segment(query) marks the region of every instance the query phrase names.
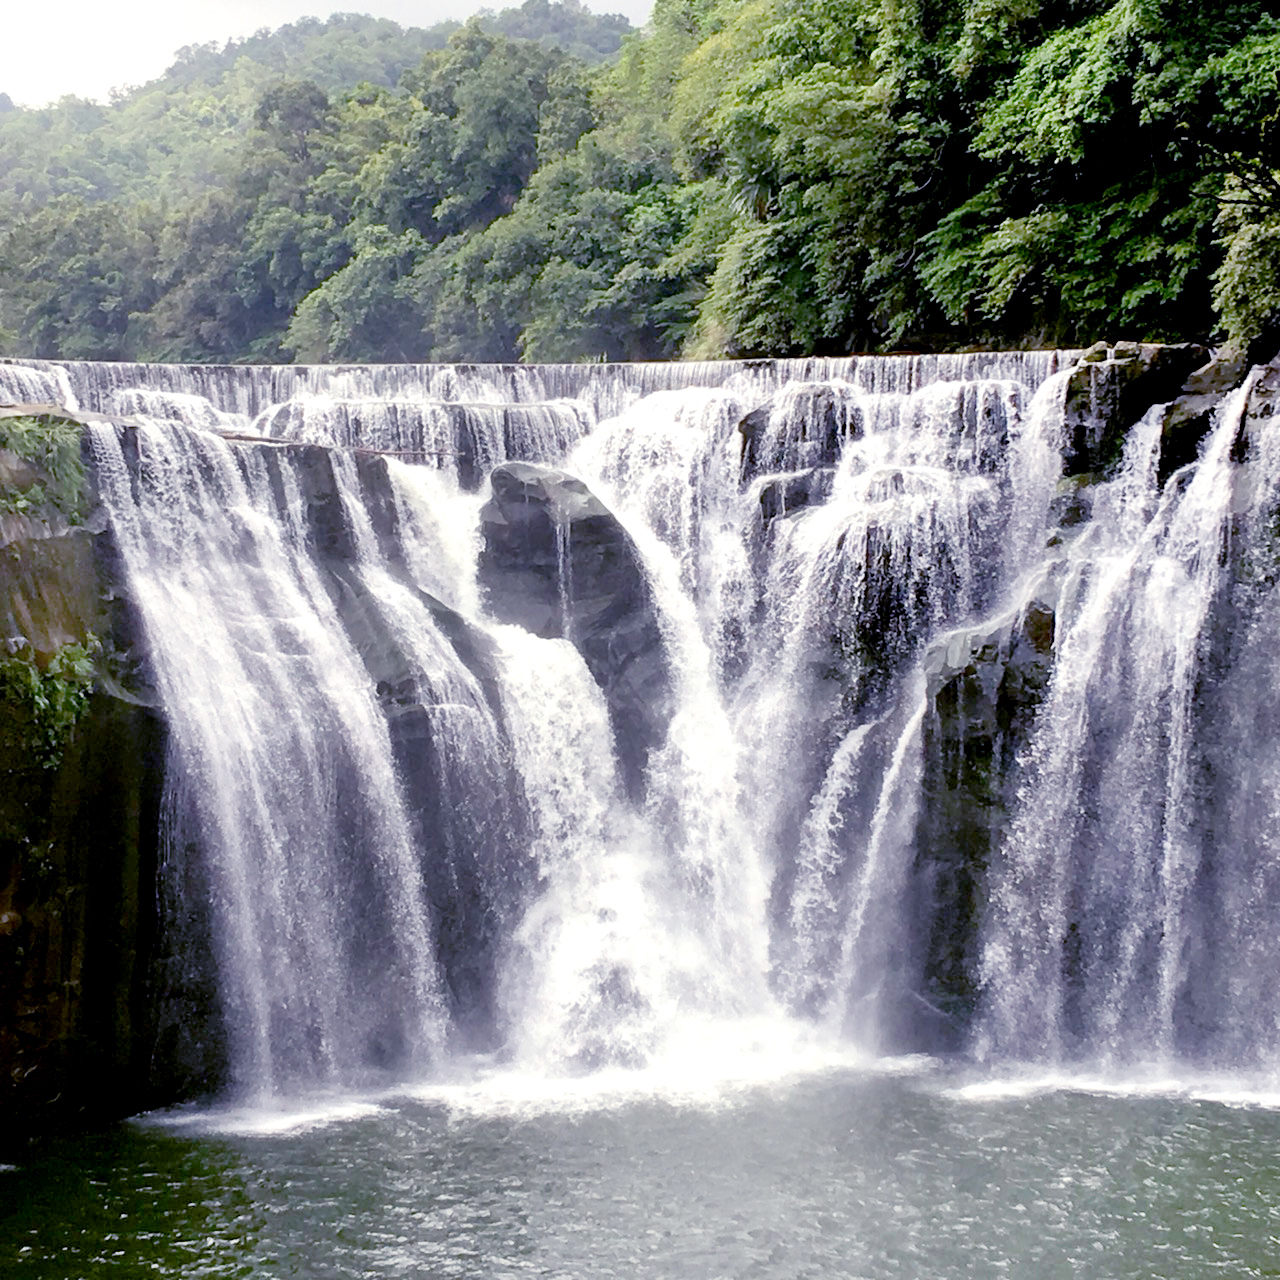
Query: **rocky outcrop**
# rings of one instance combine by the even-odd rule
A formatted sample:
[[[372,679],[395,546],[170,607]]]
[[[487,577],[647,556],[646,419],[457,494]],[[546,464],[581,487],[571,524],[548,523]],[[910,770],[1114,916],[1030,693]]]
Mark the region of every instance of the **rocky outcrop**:
[[[155,889],[165,729],[145,680],[141,647],[115,573],[115,550],[84,489],[84,519],[42,459],[24,458],[10,448],[3,453],[0,499],[9,508],[0,528],[0,1145],[16,1146],[40,1132],[112,1118],[189,1093],[191,1080],[176,1080],[155,1048],[155,946],[159,925]],[[70,468],[80,448],[72,416],[37,406],[16,415],[29,438],[59,431],[73,451],[58,462]]]
[[[497,960],[525,903],[533,877],[523,787],[505,747],[494,655],[489,640],[456,612],[406,581],[403,585],[425,606],[441,636],[439,686],[410,662],[403,643],[380,604],[357,574],[333,565],[329,579],[346,630],[368,670],[388,725],[392,751],[412,818],[439,968],[449,990],[451,1022],[471,1050],[494,1049],[498,1015],[495,1005]],[[487,750],[459,755],[460,745],[473,741],[471,725],[487,710],[499,728]],[[471,707],[456,704],[457,691],[470,673],[482,692]],[[476,794],[488,797],[484,806],[473,803]]]
[[[835,466],[824,466],[766,479],[760,484],[759,499],[762,521],[767,522],[824,501],[830,496],[834,484]]]
[[[454,610],[416,585],[404,561],[398,511],[385,458],[368,452],[354,456],[358,493],[345,492],[333,451],[318,445],[264,446],[275,492],[283,510],[289,490],[280,472],[287,461],[300,501],[305,536],[348,637],[366,668],[387,722],[393,755],[413,822],[439,966],[451,997],[450,1020],[471,1049],[491,1050],[497,1022],[495,968],[532,878],[523,787],[506,750],[495,653],[488,637]],[[427,614],[438,635],[432,673],[410,656],[404,632],[360,571],[362,552],[349,505],[354,498],[367,519],[382,565]],[[486,752],[459,757],[459,745],[470,733],[456,734],[452,716],[480,718],[487,714],[497,723],[497,735]],[[471,705],[459,704],[460,691],[470,686],[478,690]],[[471,802],[476,793],[491,797],[484,807]]]
[[[1235,460],[1242,461],[1247,454],[1250,447],[1259,444],[1266,429],[1272,425],[1272,421],[1280,412],[1280,354],[1259,369],[1251,384],[1242,417],[1240,434],[1236,443]]]
[[[910,951],[920,965],[916,986],[922,997],[911,1008],[904,1034],[907,1042],[921,1047],[958,1048],[978,993],[977,923],[985,907],[986,870],[1006,825],[1018,780],[1018,752],[1024,747],[1051,674],[1055,622],[1053,590],[1046,587],[1018,611],[979,628],[958,631],[935,642],[924,655],[931,709],[924,726],[924,767],[912,889],[917,937]]]
[[[747,414],[737,426],[742,439],[741,469],[744,482],[777,472],[834,466],[838,460],[842,440],[856,425],[848,422],[845,406],[831,386],[826,384],[802,384],[789,388]]]
[[[1064,452],[1065,474],[1102,473],[1118,463],[1127,431],[1151,406],[1179,400],[1183,403],[1167,424],[1160,468],[1165,475],[1195,457],[1195,448],[1209,423],[1203,416],[1212,406],[1209,399],[1196,399],[1219,394],[1206,375],[1198,385],[1190,381],[1197,370],[1204,370],[1210,353],[1198,344],[1143,344],[1123,341],[1111,346],[1101,341],[1083,353],[1070,377],[1064,401],[1064,423],[1067,444]],[[1186,429],[1190,422],[1200,431]]]
[[[671,673],[652,596],[633,542],[617,518],[577,478],[552,468],[523,463],[508,463],[491,472],[492,497],[482,510],[483,542],[479,576],[493,616],[547,638],[567,638],[578,648],[607,701],[625,784],[634,797],[641,795],[648,756],[663,741],[671,709]]]

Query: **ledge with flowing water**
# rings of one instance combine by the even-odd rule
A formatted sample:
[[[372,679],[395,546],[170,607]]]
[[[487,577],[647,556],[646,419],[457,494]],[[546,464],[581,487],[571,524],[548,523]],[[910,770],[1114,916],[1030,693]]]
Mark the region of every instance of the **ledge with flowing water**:
[[[996,1060],[1198,1063],[1266,1069],[1275,1060],[1268,829],[1275,816],[1267,641],[1274,574],[1273,371],[1223,370],[1197,349],[1120,346],[1083,352],[634,366],[255,369],[0,362],[0,401],[53,403],[82,414],[96,512],[67,542],[80,595],[62,630],[101,645],[93,713],[76,724],[62,770],[40,772],[39,802],[58,818],[7,835],[8,883],[1,906],[9,1113],[59,1093],[80,1106],[103,1059],[115,1063],[108,1112],[210,1091],[251,1103],[448,1073],[477,1058],[541,1076],[647,1066],[715,1026],[717,1044],[766,1026],[775,1041],[970,1053]],[[6,539],[9,602],[40,594],[41,548],[71,531],[27,526]],[[35,642],[31,610],[8,608],[9,647]]]

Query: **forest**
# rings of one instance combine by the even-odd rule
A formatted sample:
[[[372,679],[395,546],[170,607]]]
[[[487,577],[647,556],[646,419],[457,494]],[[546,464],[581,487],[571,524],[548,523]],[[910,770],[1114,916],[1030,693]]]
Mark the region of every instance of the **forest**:
[[[659,0],[645,29],[587,11],[578,0],[525,0],[523,6],[421,31],[354,14],[307,20],[242,41],[183,49],[164,77],[99,104],[72,97],[40,110],[17,107],[0,93],[0,354],[69,359],[217,362],[572,361],[1076,345],[1099,339],[1202,340],[1270,356],[1280,341],[1280,20],[1258,0],[1190,6],[1147,0]]]

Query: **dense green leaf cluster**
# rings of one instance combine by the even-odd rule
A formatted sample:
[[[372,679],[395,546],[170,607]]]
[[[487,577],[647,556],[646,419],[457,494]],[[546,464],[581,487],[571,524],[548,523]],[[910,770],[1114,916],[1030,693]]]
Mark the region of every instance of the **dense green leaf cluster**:
[[[0,486],[0,510],[40,514],[51,509],[73,526],[83,521],[87,509],[86,474],[81,452],[84,428],[78,424],[46,416],[38,417],[0,417],[0,450],[5,450],[32,464],[39,478],[25,487]]]
[[[486,14],[438,42],[355,17],[300,24],[229,48],[188,50],[166,79],[106,107],[67,100],[39,125],[65,165],[16,160],[40,113],[0,112],[0,209],[12,212],[0,248],[0,341],[13,353],[74,357],[208,360],[555,360],[768,354],[925,346],[1073,344],[1100,337],[1225,339],[1264,350],[1280,339],[1280,23],[1259,0],[1228,0],[1195,10],[1153,0],[656,0],[649,27],[622,40],[625,22],[592,16],[575,0],[526,0],[521,9]]]
[[[99,643],[91,634],[84,643],[65,644],[42,669],[28,649],[0,656],[0,719],[7,744],[22,743],[25,757],[39,769],[57,768],[76,724],[87,708],[94,677],[94,658]]]

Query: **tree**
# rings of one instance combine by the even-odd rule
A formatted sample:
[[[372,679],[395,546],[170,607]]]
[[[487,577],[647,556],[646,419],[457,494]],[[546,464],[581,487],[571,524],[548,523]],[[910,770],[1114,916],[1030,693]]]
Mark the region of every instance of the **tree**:
[[[974,150],[990,166],[988,182],[969,200],[945,214],[926,243],[925,279],[953,321],[985,324],[990,337],[1023,332],[1042,340],[1072,342],[1112,332],[1143,338],[1207,337],[1210,325],[1209,280],[1214,260],[1214,223],[1225,167],[1214,159],[1230,130],[1207,109],[1206,81],[1244,33],[1273,22],[1259,4],[1225,4],[1195,15],[1164,0],[1124,0],[1087,8],[1083,17],[1067,22],[1026,52],[1014,75],[983,104]]]
[[[147,206],[89,202],[73,197],[61,197],[14,225],[0,242],[0,275],[6,283],[0,298],[0,330],[8,330],[7,351],[47,358],[113,360],[137,358],[141,341],[139,315],[151,307],[156,295],[154,277],[161,221],[155,210]]]

